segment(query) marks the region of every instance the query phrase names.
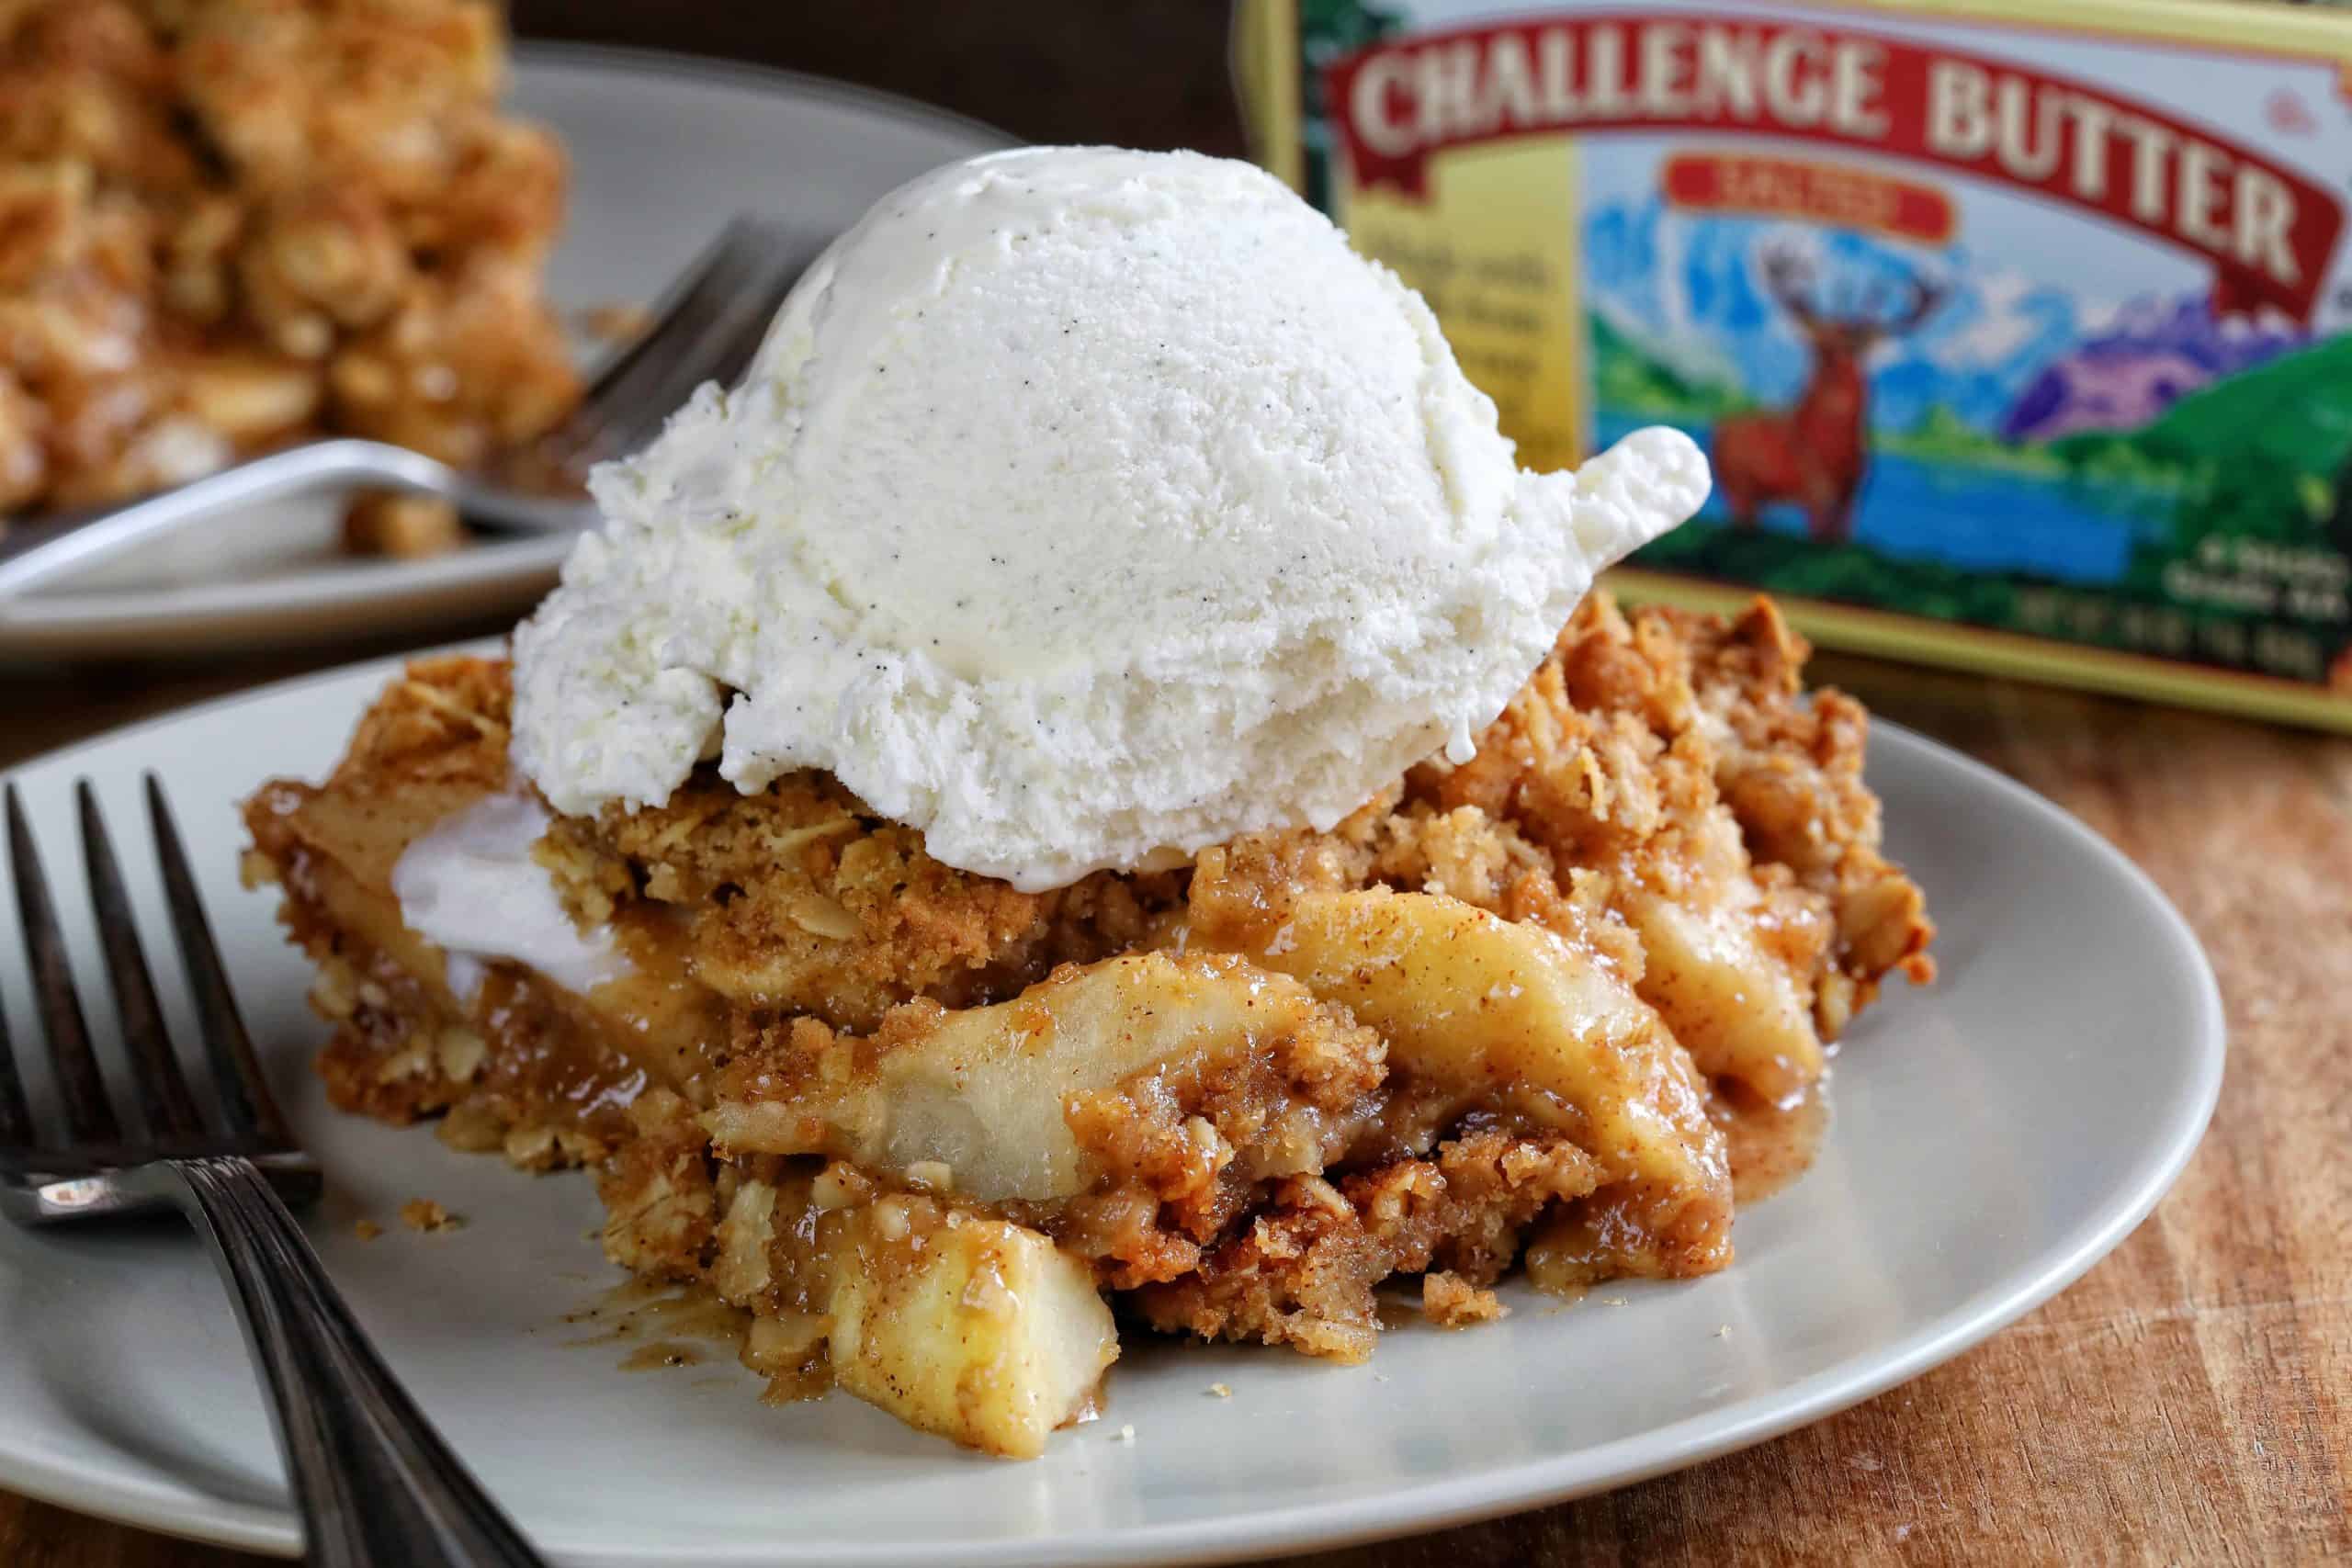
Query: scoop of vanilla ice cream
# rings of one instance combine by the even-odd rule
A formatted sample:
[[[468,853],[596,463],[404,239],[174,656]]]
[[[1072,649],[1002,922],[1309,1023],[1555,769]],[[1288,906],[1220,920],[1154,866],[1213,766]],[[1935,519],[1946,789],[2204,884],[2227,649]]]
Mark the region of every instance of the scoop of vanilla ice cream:
[[[941,168],[890,195],[832,246],[790,296],[741,388],[703,388],[649,449],[593,477],[607,529],[581,541],[556,592],[516,634],[515,760],[560,811],[662,802],[704,758],[746,791],[793,769],[828,769],[878,813],[920,828],[938,860],[1037,890],[1103,867],[1162,866],[1243,831],[1305,823],[1327,828],[1442,745],[1459,758],[1538,663],[1598,570],[1689,516],[1706,493],[1705,460],[1679,432],[1643,430],[1573,473],[1525,473],[1420,299],[1273,177],[1248,164],[1190,154],[1041,147]]]

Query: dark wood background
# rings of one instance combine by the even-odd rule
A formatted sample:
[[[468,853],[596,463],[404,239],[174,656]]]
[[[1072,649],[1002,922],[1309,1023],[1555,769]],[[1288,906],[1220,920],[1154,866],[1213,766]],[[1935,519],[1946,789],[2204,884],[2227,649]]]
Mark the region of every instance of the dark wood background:
[[[1033,141],[1111,143],[1149,149],[1186,147],[1233,156],[1243,153],[1242,131],[1227,58],[1230,7],[1220,0],[858,0],[834,4],[772,4],[763,0],[511,0],[509,10],[517,35],[657,47],[775,65],[879,87],[957,110]]]

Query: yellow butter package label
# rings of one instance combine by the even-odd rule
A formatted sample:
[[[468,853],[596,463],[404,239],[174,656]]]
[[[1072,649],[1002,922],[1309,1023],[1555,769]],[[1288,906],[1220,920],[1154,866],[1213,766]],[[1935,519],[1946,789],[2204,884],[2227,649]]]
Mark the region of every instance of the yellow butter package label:
[[[1531,467],[1565,467],[1642,424],[1680,425],[1710,452],[1716,488],[1698,519],[1642,552],[1622,582],[1631,592],[1711,604],[1767,589],[1821,642],[2352,728],[2352,265],[2344,232],[2352,171],[2352,17],[2234,0],[1589,5],[1502,6],[1473,0],[1245,0],[1236,21],[1241,76],[1261,157],[1426,296]]]

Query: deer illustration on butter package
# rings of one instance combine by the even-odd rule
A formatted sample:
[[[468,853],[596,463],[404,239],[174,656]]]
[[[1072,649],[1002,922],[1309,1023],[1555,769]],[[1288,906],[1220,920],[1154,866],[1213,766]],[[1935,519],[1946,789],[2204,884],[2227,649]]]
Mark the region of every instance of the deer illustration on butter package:
[[[1702,516],[1639,554],[1623,589],[1711,605],[1768,588],[1819,641],[2352,728],[2352,264],[2344,231],[2352,183],[2352,16],[2239,1],[2143,6],[2115,0],[1503,6],[1479,0],[1243,0],[1236,36],[1261,155],[1427,297],[1531,466],[1564,466],[1645,423],[1678,423],[1708,447],[1717,482]]]

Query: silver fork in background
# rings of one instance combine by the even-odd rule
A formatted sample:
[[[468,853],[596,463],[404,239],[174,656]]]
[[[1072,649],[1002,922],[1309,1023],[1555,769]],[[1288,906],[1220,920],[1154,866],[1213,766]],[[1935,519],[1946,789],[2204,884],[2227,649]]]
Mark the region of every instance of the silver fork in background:
[[[82,843],[93,906],[127,1045],[134,1130],[126,1134],[103,1082],[38,853],[15,784],[6,794],[10,855],[39,1014],[47,1037],[66,1137],[42,1144],[0,1018],[0,1209],[19,1224],[50,1225],[168,1208],[183,1212],[212,1250],[263,1375],[311,1562],[321,1568],[518,1568],[542,1562],[436,1434],[370,1347],[290,1214],[285,1200],[316,1198],[319,1169],[295,1145],[260,1072],[159,783],[149,773],[145,792],[160,869],[218,1097],[217,1116],[206,1118],[180,1070],[134,926],[130,906],[92,786],[77,786]]]
[[[594,523],[594,506],[579,496],[541,494],[492,474],[469,473],[403,447],[358,437],[332,437],[289,446],[115,508],[14,526],[0,536],[0,601],[96,563],[203,518],[284,495],[336,485],[369,485],[439,496],[476,523],[511,531],[550,532],[583,528]],[[733,219],[665,298],[653,327],[596,376],[572,413],[527,454],[537,467],[576,479],[590,463],[641,446],[702,381],[732,382],[744,370],[784,296],[831,239],[748,214]]]

